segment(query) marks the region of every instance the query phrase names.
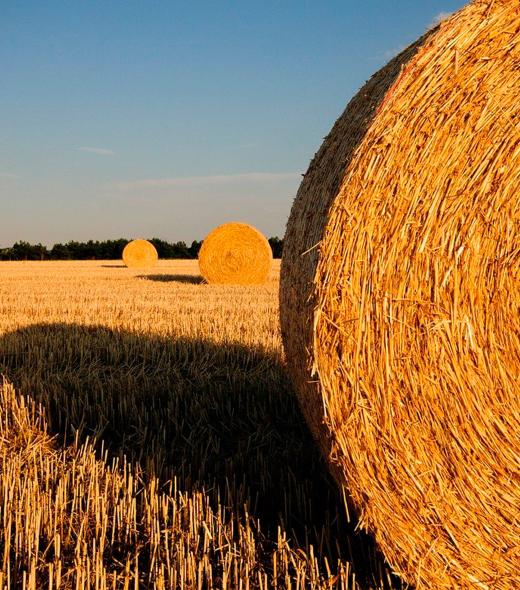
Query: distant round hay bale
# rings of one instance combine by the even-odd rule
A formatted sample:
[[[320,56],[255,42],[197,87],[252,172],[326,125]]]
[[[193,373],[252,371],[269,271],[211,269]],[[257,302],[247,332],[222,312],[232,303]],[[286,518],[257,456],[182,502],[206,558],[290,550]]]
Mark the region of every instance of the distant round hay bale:
[[[306,419],[325,453],[337,480],[348,488],[362,526],[371,531],[396,572],[417,588],[473,588],[503,590],[520,587],[520,3],[516,0],[481,0],[470,4],[424,36],[374,76],[347,107],[312,162],[297,195],[286,231],[281,281],[281,321],[288,366]]]
[[[123,250],[122,259],[126,266],[132,268],[154,267],[158,260],[158,254],[156,249],[153,244],[146,240],[142,239],[136,239],[128,243]]]
[[[260,284],[266,282],[272,263],[272,251],[268,241],[257,229],[245,223],[231,222],[219,226],[210,232],[203,242],[199,255],[199,263],[200,273],[208,283],[225,284]]]

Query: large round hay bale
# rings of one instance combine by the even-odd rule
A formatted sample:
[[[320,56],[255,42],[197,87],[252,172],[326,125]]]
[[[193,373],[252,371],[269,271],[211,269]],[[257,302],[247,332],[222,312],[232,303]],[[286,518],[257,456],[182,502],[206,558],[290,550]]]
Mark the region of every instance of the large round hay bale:
[[[231,222],[219,226],[210,232],[203,242],[199,255],[199,263],[200,273],[208,283],[223,284],[261,284],[267,280],[272,263],[272,251],[268,241],[257,229],[248,224],[236,222]]]
[[[152,243],[143,239],[137,239],[129,242],[124,248],[122,256],[123,261],[127,267],[134,268],[141,268],[152,267],[158,262],[158,254],[156,249]]]
[[[396,572],[417,588],[472,588],[509,590],[520,587],[520,28],[520,3],[516,0],[480,0],[469,5],[431,31],[375,75],[348,106],[312,162],[297,195],[286,232],[281,283],[281,320],[288,365],[305,415],[340,484],[346,485],[363,527],[371,531]]]

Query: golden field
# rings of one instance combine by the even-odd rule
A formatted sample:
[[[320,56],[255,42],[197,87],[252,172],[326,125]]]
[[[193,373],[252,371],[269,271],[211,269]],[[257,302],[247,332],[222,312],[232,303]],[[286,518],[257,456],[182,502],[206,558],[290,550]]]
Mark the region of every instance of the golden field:
[[[284,589],[387,589],[399,587],[374,549],[372,542],[347,521],[344,499],[337,492],[301,416],[285,374],[278,319],[278,260],[266,285],[251,287],[202,284],[196,261],[161,261],[152,270],[130,269],[116,261],[70,262],[0,262],[0,372],[3,377],[0,424],[0,590],[12,588],[42,589],[75,588]]]

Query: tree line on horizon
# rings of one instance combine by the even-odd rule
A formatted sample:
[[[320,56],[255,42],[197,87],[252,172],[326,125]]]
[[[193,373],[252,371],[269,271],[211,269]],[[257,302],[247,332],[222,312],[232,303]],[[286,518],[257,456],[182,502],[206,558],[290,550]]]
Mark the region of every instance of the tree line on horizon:
[[[112,240],[96,241],[90,240],[86,242],[72,241],[65,243],[56,243],[50,248],[40,243],[34,244],[24,241],[16,242],[12,247],[0,248],[0,260],[22,261],[33,260],[115,260],[121,258],[123,249],[130,240],[123,238]],[[203,241],[194,240],[189,247],[184,241],[171,243],[158,238],[153,238],[149,240],[155,247],[160,259],[196,259]],[[274,258],[281,258],[283,247],[283,240],[277,237],[270,237],[268,241],[272,249]]]

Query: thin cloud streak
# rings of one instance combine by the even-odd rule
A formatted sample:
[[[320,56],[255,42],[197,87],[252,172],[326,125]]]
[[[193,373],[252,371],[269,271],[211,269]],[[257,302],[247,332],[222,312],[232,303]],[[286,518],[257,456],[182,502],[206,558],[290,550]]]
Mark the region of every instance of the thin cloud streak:
[[[388,62],[399,54],[406,49],[407,45],[402,44],[397,47],[392,48],[387,50],[383,52],[382,57],[386,62]]]
[[[0,178],[8,179],[12,180],[16,180],[22,178],[19,176],[14,174],[8,173],[4,173],[0,172]]]
[[[132,181],[116,182],[110,186],[118,191],[127,192],[145,189],[149,189],[198,187],[230,185],[242,184],[246,183],[258,185],[258,184],[277,183],[285,181],[295,181],[301,178],[301,174],[296,172],[280,173],[266,173],[257,172],[251,173],[204,176],[161,178],[149,178]]]
[[[100,187],[97,193],[105,212],[114,211],[113,215],[123,227],[133,228],[125,233],[145,233],[162,236],[175,235],[177,239],[191,240],[207,234],[214,227],[229,220],[238,220],[252,223],[267,235],[282,235],[292,202],[302,178],[299,172],[251,172],[247,173],[225,174],[202,176],[145,178],[107,183]]]
[[[428,29],[429,29],[433,28],[441,23],[452,15],[454,13],[450,12],[442,11],[434,17],[434,18],[428,27]]]
[[[104,148],[91,147],[85,146],[81,146],[83,147],[78,147],[77,150],[80,151],[84,152],[91,153],[102,156],[114,156],[115,152],[111,150]]]
[[[402,44],[396,47],[388,49],[381,54],[382,58],[387,62],[389,61],[406,49],[407,45]],[[427,31],[432,29],[447,19],[452,16],[453,13],[451,12],[442,11],[435,16],[427,27]]]

